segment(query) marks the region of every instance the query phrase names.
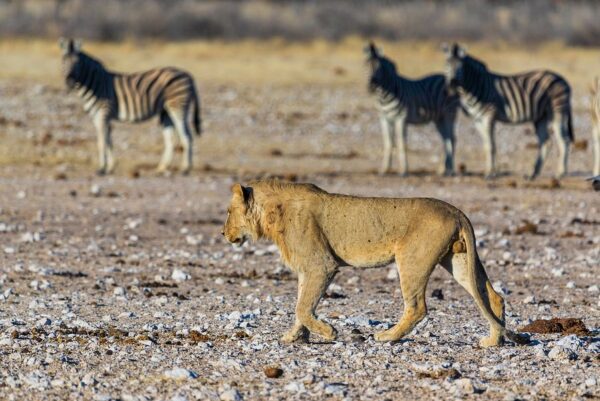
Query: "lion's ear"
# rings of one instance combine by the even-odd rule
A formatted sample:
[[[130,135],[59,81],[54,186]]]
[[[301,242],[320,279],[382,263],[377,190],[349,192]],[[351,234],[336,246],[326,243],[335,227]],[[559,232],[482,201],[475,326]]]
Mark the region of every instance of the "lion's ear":
[[[238,183],[239,184],[234,184],[231,189],[232,192],[235,197],[239,197],[244,203],[248,204],[250,200],[252,192],[252,188],[248,187],[245,187]]]

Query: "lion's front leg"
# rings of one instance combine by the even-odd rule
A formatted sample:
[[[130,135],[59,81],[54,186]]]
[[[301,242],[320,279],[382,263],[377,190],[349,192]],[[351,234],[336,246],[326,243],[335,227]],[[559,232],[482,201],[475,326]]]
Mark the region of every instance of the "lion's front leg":
[[[337,337],[337,332],[332,326],[325,322],[317,319],[314,314],[318,304],[334,274],[329,274],[323,269],[307,270],[299,274],[298,300],[296,307],[296,322],[292,329],[282,337],[282,341],[287,342],[286,340],[294,341],[301,337],[304,327],[311,333],[318,334],[326,340],[331,341]]]
[[[281,338],[280,341],[284,343],[292,343],[302,338],[306,339],[308,335],[307,331],[303,324],[297,319],[291,329],[284,334]]]

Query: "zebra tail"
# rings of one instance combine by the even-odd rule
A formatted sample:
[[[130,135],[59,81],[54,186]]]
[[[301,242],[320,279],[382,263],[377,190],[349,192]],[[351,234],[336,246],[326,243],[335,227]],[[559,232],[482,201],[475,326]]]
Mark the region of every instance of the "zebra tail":
[[[568,114],[568,119],[567,123],[568,125],[568,132],[570,141],[573,142],[575,141],[574,133],[572,123],[572,114],[570,110]]]
[[[200,136],[202,132],[201,120],[200,115],[200,104],[196,89],[194,87],[194,101],[193,120],[196,136]]]

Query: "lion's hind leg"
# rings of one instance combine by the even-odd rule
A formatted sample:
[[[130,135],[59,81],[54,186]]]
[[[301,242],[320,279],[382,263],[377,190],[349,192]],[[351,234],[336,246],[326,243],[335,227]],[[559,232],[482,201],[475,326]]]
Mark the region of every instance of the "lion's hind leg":
[[[504,311],[504,300],[493,288],[481,263],[477,257],[476,264],[476,283],[473,285],[468,268],[467,259],[467,253],[463,252],[459,253],[455,253],[449,252],[442,261],[441,264],[470,295],[475,298],[478,292],[485,305],[488,310],[482,310],[482,313],[490,323],[490,332],[489,336],[481,339],[480,344],[485,347],[501,345],[503,341],[504,330],[501,329],[505,326]]]
[[[396,253],[396,261],[399,274],[400,283],[404,304],[404,311],[402,317],[398,323],[389,329],[375,334],[375,341],[396,341],[411,332],[414,327],[427,315],[426,296],[426,288],[429,278],[439,259],[440,255],[431,251],[437,249],[434,244],[433,248],[430,243],[411,241],[406,237],[406,243],[411,244],[410,249],[402,249],[399,247]]]

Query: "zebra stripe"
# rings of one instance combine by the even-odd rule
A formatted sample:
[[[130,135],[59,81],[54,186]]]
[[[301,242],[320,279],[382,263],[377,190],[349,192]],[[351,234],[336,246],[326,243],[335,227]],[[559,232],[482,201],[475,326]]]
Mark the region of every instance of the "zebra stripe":
[[[456,91],[460,98],[462,107],[474,120],[483,138],[486,149],[486,176],[495,174],[495,147],[493,135],[493,128],[496,121],[512,124],[534,123],[539,141],[538,155],[530,178],[536,177],[539,173],[546,155],[550,128],[554,134],[559,144],[560,160],[558,175],[563,176],[567,170],[568,146],[574,139],[572,127],[572,117],[570,100],[571,88],[563,77],[551,71],[539,70],[513,75],[503,75],[491,72],[483,62],[469,55],[456,43],[449,47],[444,47],[447,56],[446,67],[446,81],[450,91]]]
[[[365,50],[367,54],[367,62],[369,66],[369,91],[377,97],[384,140],[384,152],[381,173],[388,173],[391,167],[391,151],[394,145],[394,132],[396,135],[399,149],[400,173],[404,175],[407,171],[406,144],[406,124],[422,124],[434,122],[444,142],[445,160],[442,170],[444,174],[454,174],[454,125],[459,104],[458,96],[449,94],[445,84],[445,77],[440,74],[427,76],[421,79],[413,80],[403,77],[397,73],[395,64],[383,55],[371,42]]]
[[[173,155],[173,135],[176,130],[184,149],[184,157],[181,168],[185,172],[190,171],[192,164],[192,138],[188,124],[192,119],[194,130],[198,136],[201,132],[200,105],[193,78],[188,72],[172,67],[158,68],[142,72],[130,74],[120,73],[107,70],[100,61],[82,51],[77,43],[70,39],[60,41],[63,52],[63,75],[69,88],[74,89],[83,102],[83,108],[93,119],[99,138],[100,173],[111,172],[114,166],[110,133],[110,121],[114,120],[137,123],[159,115],[165,140],[165,148],[158,170],[165,171],[170,165]]]

